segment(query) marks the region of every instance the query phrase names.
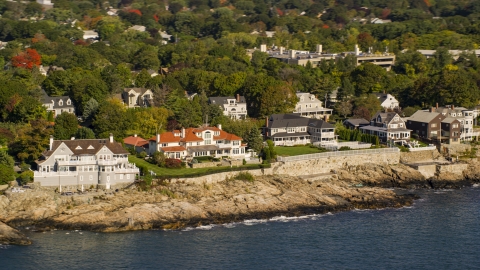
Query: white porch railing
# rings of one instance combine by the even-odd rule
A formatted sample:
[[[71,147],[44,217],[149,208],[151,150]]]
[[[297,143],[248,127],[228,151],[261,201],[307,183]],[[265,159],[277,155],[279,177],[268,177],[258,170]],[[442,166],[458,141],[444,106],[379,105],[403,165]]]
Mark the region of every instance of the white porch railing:
[[[72,165],[70,166],[85,165],[93,165],[97,163],[97,160],[91,159],[93,160],[71,160],[67,161],[57,160],[58,165],[63,166],[67,166]]]
[[[312,141],[308,140],[305,139],[303,140],[284,141],[274,141],[274,145],[277,146],[287,146],[300,145],[304,145],[309,143]]]
[[[76,171],[68,171],[44,172],[34,171],[34,177],[44,177],[61,176],[73,176],[78,175],[78,172]]]

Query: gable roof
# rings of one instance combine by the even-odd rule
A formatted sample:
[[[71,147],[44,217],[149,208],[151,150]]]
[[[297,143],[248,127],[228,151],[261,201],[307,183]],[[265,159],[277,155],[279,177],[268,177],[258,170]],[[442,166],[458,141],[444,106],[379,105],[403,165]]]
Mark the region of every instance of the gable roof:
[[[185,137],[181,138],[181,131],[175,130],[172,132],[165,132],[160,135],[160,143],[173,143],[178,142],[176,143],[184,142],[182,143],[193,142],[199,142],[203,141],[203,138],[197,136],[196,133],[207,131],[211,131],[214,135],[216,131],[220,134],[211,136],[213,140],[226,140],[230,141],[235,140],[243,140],[234,134],[231,134],[220,129],[216,127],[201,127],[199,128],[189,128],[185,129]],[[156,142],[156,136],[154,136],[148,140]],[[180,136],[175,136],[176,133]]]
[[[124,88],[124,93],[127,93],[133,90],[135,92],[141,95],[142,95],[149,90],[151,89],[143,88]]]
[[[74,108],[73,103],[68,96],[58,96],[52,97],[47,94],[43,88],[42,90],[42,98],[41,100],[43,104],[47,105],[48,104],[52,104],[53,102],[53,107],[54,109],[59,108]],[[67,104],[67,100],[68,102],[70,99],[70,104]],[[62,104],[60,105],[59,101],[62,101]]]
[[[136,136],[129,136],[123,140],[125,145],[140,146],[145,146],[143,145],[148,144],[148,141],[140,137]]]
[[[444,116],[440,113],[435,112],[431,112],[421,111],[420,110],[416,112],[413,115],[408,118],[409,121],[413,121],[417,122],[428,123],[435,119],[436,117],[441,116],[443,120]]]
[[[104,146],[108,148],[112,153],[117,154],[128,154],[128,151],[125,150],[120,143],[116,142],[115,141],[111,143],[108,139],[80,139],[78,140],[54,140],[52,146],[52,150],[48,150],[43,153],[44,156],[48,157],[56,151],[59,146],[63,143],[69,148],[69,150],[73,152],[73,155],[94,155],[100,151]]]
[[[394,117],[397,116],[400,118],[397,113],[393,112],[377,112],[373,118],[372,119],[374,122],[379,123],[387,123],[391,122]],[[381,120],[379,121],[377,121],[377,120],[380,115]]]

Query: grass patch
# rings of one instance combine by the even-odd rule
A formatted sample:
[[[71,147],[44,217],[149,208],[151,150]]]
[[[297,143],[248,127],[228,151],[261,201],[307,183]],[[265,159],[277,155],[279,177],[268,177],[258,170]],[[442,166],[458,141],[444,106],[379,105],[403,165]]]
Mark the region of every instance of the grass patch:
[[[233,176],[232,180],[241,180],[250,182],[254,182],[254,177],[251,173],[247,172],[241,172]]]
[[[129,154],[128,161],[135,164],[139,167],[142,166],[147,168],[149,171],[153,171],[157,176],[157,178],[174,178],[193,177],[197,177],[210,174],[222,172],[250,170],[253,169],[268,168],[272,166],[269,164],[249,164],[237,167],[223,166],[203,168],[173,168],[175,169],[159,167],[135,156]]]
[[[325,152],[316,147],[312,147],[307,145],[305,146],[278,146],[274,147],[275,150],[278,156],[294,156],[298,155],[311,154]]]

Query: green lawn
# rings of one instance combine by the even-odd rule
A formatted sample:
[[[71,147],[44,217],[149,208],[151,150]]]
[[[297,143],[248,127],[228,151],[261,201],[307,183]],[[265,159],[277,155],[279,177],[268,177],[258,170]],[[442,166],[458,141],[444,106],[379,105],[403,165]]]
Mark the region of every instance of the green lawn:
[[[128,159],[130,163],[134,163],[138,166],[144,166],[155,173],[159,176],[180,177],[193,177],[219,172],[235,170],[260,169],[259,165],[253,164],[249,165],[245,165],[238,167],[234,167],[232,168],[228,166],[219,167],[201,168],[188,168],[171,169],[159,167],[148,162],[135,156],[129,155]]]
[[[320,153],[321,152],[317,147],[313,148],[309,146],[278,146],[274,148],[278,156],[292,156],[308,154]]]

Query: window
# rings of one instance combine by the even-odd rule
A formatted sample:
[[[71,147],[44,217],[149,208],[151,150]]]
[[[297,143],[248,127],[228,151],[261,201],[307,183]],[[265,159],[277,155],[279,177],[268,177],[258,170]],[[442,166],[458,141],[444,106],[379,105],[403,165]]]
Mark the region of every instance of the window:
[[[59,102],[59,106],[63,106],[63,101],[61,99]]]
[[[67,101],[67,105],[71,105],[71,103],[70,99],[68,100]]]
[[[238,141],[233,141],[233,145],[236,146],[237,146],[241,143]]]
[[[431,124],[432,129],[433,128],[437,127],[437,124],[435,123],[433,124]]]
[[[290,133],[294,133],[295,132],[295,128],[287,128],[287,132]]]
[[[210,145],[211,144],[211,140],[209,139],[207,140],[205,140],[204,143],[206,145]]]

